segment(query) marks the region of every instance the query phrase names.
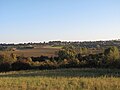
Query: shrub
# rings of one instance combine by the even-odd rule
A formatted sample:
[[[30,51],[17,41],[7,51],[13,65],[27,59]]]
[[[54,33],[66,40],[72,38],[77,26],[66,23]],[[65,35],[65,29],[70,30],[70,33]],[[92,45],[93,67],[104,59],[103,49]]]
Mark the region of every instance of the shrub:
[[[31,65],[29,63],[22,61],[16,61],[18,62],[14,62],[12,65],[12,70],[24,70],[31,69]]]
[[[0,65],[0,71],[7,71],[11,70],[11,66],[10,63],[6,62],[2,63]]]
[[[107,60],[112,61],[118,60],[120,58],[119,51],[117,47],[113,46],[114,47],[110,47],[106,49],[105,48],[104,54]]]
[[[13,53],[9,55],[9,54],[4,53],[0,55],[0,63],[9,62],[7,63],[12,63],[16,61],[17,59],[15,55],[14,53],[13,55]]]

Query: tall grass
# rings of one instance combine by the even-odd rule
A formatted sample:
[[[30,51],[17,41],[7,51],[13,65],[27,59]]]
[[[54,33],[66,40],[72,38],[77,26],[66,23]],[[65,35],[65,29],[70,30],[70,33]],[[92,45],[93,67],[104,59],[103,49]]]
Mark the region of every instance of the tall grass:
[[[41,71],[37,70],[37,71],[32,70],[24,71],[19,71],[15,72],[15,71],[4,73],[0,73],[0,90],[120,90],[120,77],[119,79],[120,74],[120,70],[112,69],[114,70],[102,69],[59,69],[57,70],[45,70]],[[107,74],[108,72],[108,76]]]

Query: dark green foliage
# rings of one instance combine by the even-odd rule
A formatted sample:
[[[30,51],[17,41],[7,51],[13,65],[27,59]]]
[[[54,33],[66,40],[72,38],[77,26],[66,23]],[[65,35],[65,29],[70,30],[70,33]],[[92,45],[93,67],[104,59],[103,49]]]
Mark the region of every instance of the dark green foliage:
[[[11,66],[10,63],[6,62],[2,63],[0,65],[0,71],[7,71],[11,70]]]
[[[28,63],[24,61],[19,61],[12,63],[12,70],[24,70],[31,69],[31,65]]]
[[[82,55],[80,53],[76,55],[76,58],[80,61],[82,61]]]
[[[39,57],[31,57],[32,61],[35,61],[33,62],[37,61],[41,62],[46,60],[51,59],[47,56],[43,56],[43,55]]]

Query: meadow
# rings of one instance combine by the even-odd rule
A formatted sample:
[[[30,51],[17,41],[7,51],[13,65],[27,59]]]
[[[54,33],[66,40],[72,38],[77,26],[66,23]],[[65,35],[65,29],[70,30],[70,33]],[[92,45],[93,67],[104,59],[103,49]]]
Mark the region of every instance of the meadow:
[[[0,90],[120,90],[120,70],[118,69],[88,69],[90,68],[82,69],[77,68],[75,69],[71,68],[69,69],[65,69],[47,70],[35,70],[17,71],[13,71],[0,73]]]
[[[9,54],[13,53],[19,56],[19,55],[27,57],[38,57],[42,55],[45,56],[52,57],[50,56],[55,56],[55,52],[59,50],[60,50],[60,48],[54,47],[39,47],[37,48],[31,49],[27,49],[12,51],[0,51],[0,53],[5,53]]]

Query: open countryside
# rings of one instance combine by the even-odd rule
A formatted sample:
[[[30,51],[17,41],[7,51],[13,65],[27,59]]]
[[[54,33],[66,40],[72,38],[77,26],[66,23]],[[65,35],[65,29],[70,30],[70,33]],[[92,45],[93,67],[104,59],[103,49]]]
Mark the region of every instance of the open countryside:
[[[120,74],[120,70],[114,69],[110,70],[112,69],[75,69],[71,68],[73,69],[63,69],[49,70],[45,70],[39,71],[41,70],[35,70],[19,71],[15,71],[4,73],[0,73],[0,81],[4,81],[5,82],[0,82],[0,90],[13,90],[11,89],[20,90],[56,90],[119,90],[120,88],[120,77],[119,79]]]
[[[51,56],[55,56],[55,52],[61,49],[58,47],[59,48],[49,47],[37,47],[39,48],[29,49],[18,50],[12,51],[3,51],[5,52],[1,51],[0,52],[1,53],[6,53],[11,54],[9,53],[14,53],[19,56],[20,55],[22,55],[28,57],[38,57],[42,55],[45,56],[49,56],[49,57]]]
[[[0,90],[120,90],[120,0],[0,0]]]

